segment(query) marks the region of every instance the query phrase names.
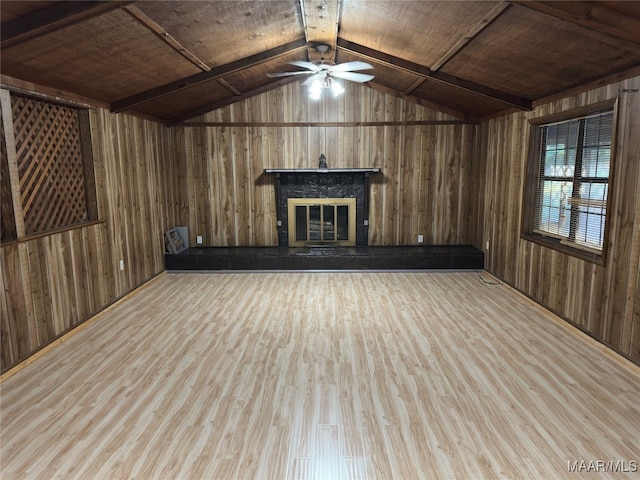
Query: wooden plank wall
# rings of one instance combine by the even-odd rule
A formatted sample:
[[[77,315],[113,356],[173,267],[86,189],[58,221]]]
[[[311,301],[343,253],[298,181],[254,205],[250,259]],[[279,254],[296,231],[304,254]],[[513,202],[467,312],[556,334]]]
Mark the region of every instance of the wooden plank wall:
[[[470,242],[470,231],[475,231],[470,214],[472,206],[470,169],[476,125],[443,124],[457,119],[396,97],[347,81],[345,94],[337,99],[330,97],[315,101],[308,99],[301,86],[294,83],[204,115],[195,121],[208,124],[176,128],[176,150],[187,171],[190,243],[195,244],[195,235],[202,235],[205,246],[277,246],[274,178],[262,174],[264,168],[317,168],[319,155],[325,153],[330,168],[349,167],[381,167],[383,176],[371,175],[371,194],[369,243],[373,245],[399,245],[416,244],[418,234],[424,235],[425,244],[464,244]]]
[[[442,124],[453,118],[360,85],[348,84],[344,97],[313,103],[301,95],[295,83],[205,115],[199,121],[228,123],[224,126],[183,126],[172,129],[142,119],[95,109],[90,111],[100,223],[36,238],[3,243],[0,249],[1,366],[3,371],[163,270],[163,231],[177,225],[189,225],[192,245],[196,235],[203,235],[205,245],[276,245],[274,179],[261,175],[264,168],[315,167],[320,153],[325,153],[330,167],[381,167],[384,175],[372,181],[370,243],[377,245],[414,244],[421,233],[427,244],[470,243],[483,248],[487,240],[486,269],[630,358],[640,363],[640,195],[639,126],[640,93],[620,93],[620,117],[610,240],[606,266],[600,267],[519,239],[523,181],[528,142],[528,119],[616,97],[620,90],[638,90],[640,78],[635,78],[537,107],[534,112],[513,114],[476,125]],[[124,272],[117,267],[120,258],[126,263]]]
[[[181,175],[173,156],[171,130],[162,125],[126,115],[114,115],[102,109],[90,110],[99,216],[99,223],[30,239],[26,237],[13,242],[3,243],[0,248],[1,369],[6,370],[163,270],[163,232],[167,229],[185,223],[180,221]],[[125,260],[125,271],[119,271],[119,259]]]
[[[640,364],[640,121],[640,76],[627,80],[539,106],[529,113],[518,113],[484,122],[478,131],[478,150],[481,161],[474,165],[474,175],[484,179],[478,190],[481,208],[478,212],[478,225],[484,225],[479,245],[484,248],[486,240],[490,246],[485,258],[486,269],[598,339]],[[604,101],[619,97],[619,117],[617,133],[617,152],[614,166],[613,197],[608,209],[610,225],[606,266],[599,266],[520,239],[523,183],[529,137],[529,119]]]

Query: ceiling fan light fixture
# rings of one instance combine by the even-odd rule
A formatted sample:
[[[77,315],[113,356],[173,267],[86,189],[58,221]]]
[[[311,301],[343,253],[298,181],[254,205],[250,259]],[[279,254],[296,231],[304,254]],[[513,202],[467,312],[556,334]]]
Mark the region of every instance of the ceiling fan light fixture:
[[[344,87],[339,83],[332,79],[331,84],[331,89],[334,97],[337,97],[345,91]]]
[[[309,87],[309,97],[314,100],[318,100],[321,98],[323,90],[330,90],[335,98],[346,91],[343,86],[329,75],[326,74],[320,78],[316,77],[313,81]]]
[[[321,97],[323,87],[322,83],[319,79],[315,79],[309,88],[309,97],[314,100],[319,100]]]

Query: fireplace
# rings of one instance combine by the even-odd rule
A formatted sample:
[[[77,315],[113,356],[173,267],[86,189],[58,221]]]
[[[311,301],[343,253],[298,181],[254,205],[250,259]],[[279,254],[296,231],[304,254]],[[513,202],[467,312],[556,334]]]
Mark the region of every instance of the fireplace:
[[[364,246],[368,245],[369,205],[369,174],[381,172],[379,168],[356,168],[352,169],[265,169],[265,174],[276,174],[276,207],[279,246],[302,247],[325,246]]]
[[[288,244],[293,247],[334,245],[332,246],[356,246],[356,198],[288,198]]]

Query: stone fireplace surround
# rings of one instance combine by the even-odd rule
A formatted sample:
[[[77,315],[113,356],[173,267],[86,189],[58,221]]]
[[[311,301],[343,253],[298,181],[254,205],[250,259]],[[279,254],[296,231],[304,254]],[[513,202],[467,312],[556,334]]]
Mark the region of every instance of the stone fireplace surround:
[[[278,239],[278,246],[283,247],[288,247],[289,231],[287,200],[291,198],[356,198],[356,246],[366,246],[368,242],[369,202],[369,175],[381,173],[379,168],[345,168],[343,169],[265,169],[264,174],[274,174],[276,178],[276,196]]]

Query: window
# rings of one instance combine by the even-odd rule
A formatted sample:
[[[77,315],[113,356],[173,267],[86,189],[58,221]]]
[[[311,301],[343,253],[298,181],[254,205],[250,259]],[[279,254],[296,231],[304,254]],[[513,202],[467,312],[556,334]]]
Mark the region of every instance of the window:
[[[569,119],[549,119],[540,123],[532,122],[532,140],[527,182],[524,234],[526,238],[584,257],[601,259],[605,242],[607,205],[613,156],[614,122],[614,110],[612,105],[605,108],[584,112]]]

